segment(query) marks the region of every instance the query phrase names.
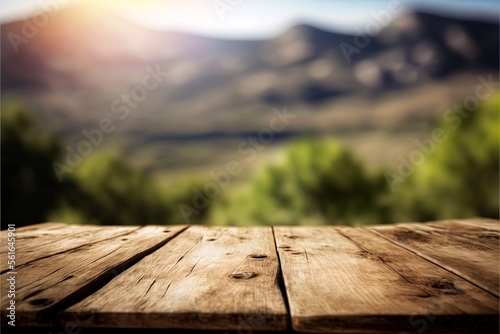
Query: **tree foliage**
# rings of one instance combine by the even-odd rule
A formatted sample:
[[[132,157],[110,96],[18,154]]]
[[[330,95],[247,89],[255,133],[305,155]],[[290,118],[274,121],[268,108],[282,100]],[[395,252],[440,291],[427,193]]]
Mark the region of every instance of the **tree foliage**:
[[[435,151],[426,157],[424,164],[415,170],[414,174],[397,189],[394,197],[395,213],[395,219],[404,220],[426,220],[450,218],[461,218],[475,216],[498,218],[499,214],[499,131],[500,127],[499,114],[499,97],[483,103],[480,108],[471,112],[463,110],[455,115],[457,122],[450,122],[445,119],[440,123],[440,127],[444,130],[445,138],[444,142],[438,145]]]
[[[336,141],[329,139],[299,140],[287,149],[281,162],[265,165],[251,180],[240,187],[234,187],[211,202],[209,207],[190,217],[190,223],[207,223],[233,225],[270,225],[363,224],[429,220],[478,216],[499,218],[499,98],[495,97],[473,112],[459,112],[444,118],[437,126],[443,131],[445,140],[425,155],[423,164],[391,191],[382,171],[367,170],[363,162]],[[193,189],[203,189],[203,181],[191,179],[177,182],[162,188],[151,175],[131,165],[117,155],[97,152],[85,158],[78,168],[60,183],[52,166],[53,161],[61,161],[62,143],[54,134],[35,130],[33,117],[20,105],[5,106],[2,112],[1,162],[2,174],[2,221],[20,226],[51,220],[68,222],[121,225],[166,224],[186,224],[179,208],[180,203],[190,204],[193,200]]]
[[[58,206],[59,194],[63,193],[65,186],[59,182],[51,167],[51,163],[59,156],[61,149],[57,139],[53,134],[34,131],[34,120],[22,104],[3,106],[1,118],[1,155],[2,191],[2,221],[14,223],[21,226],[43,221],[51,211]]]
[[[351,224],[392,223],[404,221],[424,221],[478,216],[499,218],[499,98],[495,97],[471,112],[465,109],[443,118],[436,129],[443,130],[444,142],[436,143],[433,152],[420,152],[424,157],[423,164],[415,167],[411,175],[400,178],[399,184],[391,191],[389,182],[382,179],[381,172],[368,171],[359,160],[337,143],[330,141],[307,140],[297,143],[290,148],[281,164],[268,165],[251,181],[250,185],[226,196],[218,205],[214,213],[214,221],[226,224],[304,224]]]
[[[350,152],[335,141],[325,139],[323,140],[304,140],[296,143],[290,147],[281,163],[266,166],[251,182],[250,187],[238,195],[227,198],[218,210],[229,212],[228,220],[237,221],[241,215],[246,214],[249,223],[262,223],[271,225],[284,224],[354,224],[364,222],[372,222],[383,219],[387,209],[383,204],[385,187],[380,173],[370,174],[364,167],[361,161],[355,158]]]

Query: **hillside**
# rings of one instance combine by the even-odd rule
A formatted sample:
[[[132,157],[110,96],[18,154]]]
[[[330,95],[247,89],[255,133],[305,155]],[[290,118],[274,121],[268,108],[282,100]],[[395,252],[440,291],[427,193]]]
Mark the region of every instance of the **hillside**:
[[[429,124],[456,101],[474,93],[478,75],[492,75],[498,81],[499,22],[470,21],[417,12],[403,14],[375,35],[369,36],[367,45],[360,48],[358,36],[325,31],[306,24],[299,24],[268,40],[243,41],[214,39],[177,32],[158,32],[141,28],[112,13],[90,11],[80,7],[61,10],[26,43],[20,44],[17,54],[8,39],[11,33],[22,35],[24,21],[2,24],[2,95],[5,100],[22,99],[35,111],[43,127],[53,128],[73,144],[84,138],[80,131],[98,127],[102,117],[112,118],[117,129],[104,140],[102,147],[117,149],[131,159],[156,171],[175,171],[181,168],[207,168],[238,154],[235,148],[241,140],[268,126],[272,108],[286,108],[297,117],[273,143],[305,135],[336,134],[376,163],[378,159],[390,160],[416,137],[429,130]],[[165,73],[157,86],[132,108],[120,98],[142,83],[150,68]],[[400,146],[370,157],[371,151],[379,150],[398,137]],[[346,45],[357,48],[346,58]]]

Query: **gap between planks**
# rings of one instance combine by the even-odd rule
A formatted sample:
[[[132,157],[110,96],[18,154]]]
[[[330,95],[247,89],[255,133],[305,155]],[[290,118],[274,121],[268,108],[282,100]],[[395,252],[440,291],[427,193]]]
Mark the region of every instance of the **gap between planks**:
[[[446,268],[433,261],[427,257],[419,254],[414,251],[403,244],[401,244],[381,234],[377,231],[370,228],[362,228],[372,234],[389,242],[398,247],[410,252],[435,266],[439,268],[447,271],[462,278],[467,281],[470,281],[458,274],[452,269]],[[272,232],[273,247],[275,251],[277,251],[276,259],[277,261],[277,276],[278,283],[283,281],[286,286],[286,281],[283,274],[283,265],[281,257],[282,257],[278,244],[278,238],[276,235],[276,229],[281,229],[281,227],[275,228],[271,228]],[[174,240],[184,235],[187,231],[191,229],[192,227],[185,228],[179,231],[168,240],[167,240],[161,245],[157,248],[150,251],[147,256],[138,257],[134,263],[137,263],[141,261],[146,257],[154,254]],[[291,307],[288,298],[288,292],[286,288],[280,287],[283,300],[284,300],[285,312],[285,316],[288,320],[287,322],[285,319],[285,323],[289,323],[291,313],[290,309]],[[103,282],[98,286],[91,290],[90,289],[86,291],[85,295],[80,296],[79,300],[83,300],[87,297],[93,296],[93,292],[97,291],[99,287],[101,287],[108,282],[112,283],[111,278],[107,282]],[[484,229],[491,230],[495,226],[493,222],[488,224],[488,226],[477,226],[477,221],[469,224],[464,224],[470,227],[480,227]],[[324,319],[319,319],[322,318],[318,316],[319,322],[324,322],[332,324],[334,321],[328,318]],[[72,299],[71,303],[64,304],[60,304],[60,306],[64,306],[64,308],[76,304]],[[304,249],[304,255],[308,263],[309,261],[309,255],[306,249]],[[301,322],[304,318],[298,316],[294,317],[292,314],[292,321],[299,319]],[[397,319],[393,317],[391,321],[400,321],[409,319],[405,316],[406,318]],[[188,274],[191,274],[197,264],[195,264],[190,270]],[[292,229],[307,229],[307,227],[295,227]],[[56,257],[60,254],[49,255]],[[154,282],[152,282],[150,288],[154,286]],[[368,316],[365,320],[370,321]],[[39,259],[34,261],[35,262],[44,259]],[[399,225],[392,225],[393,228]],[[436,222],[432,224],[439,224],[439,222]],[[336,226],[334,229],[339,230]],[[127,274],[129,273],[130,267],[127,272]],[[348,317],[343,318],[348,320]],[[345,236],[344,234],[340,233],[340,234]],[[119,275],[118,278],[123,275]],[[474,284],[474,282],[470,283]]]
[[[438,231],[431,225],[440,223],[439,221],[428,224],[413,223],[409,224],[398,224],[390,226],[381,226],[367,227],[368,230],[382,238],[411,252],[442,268],[447,270],[466,280],[498,298],[499,294],[499,255],[498,246],[494,247],[495,242],[482,241],[483,243],[471,238],[459,236],[449,232]],[[467,227],[472,232],[476,229],[481,227],[470,224],[462,224],[458,220],[453,221]],[[498,241],[498,231],[490,232],[496,235]]]
[[[466,332],[480,326],[489,331],[498,327],[498,299],[455,274],[397,245],[377,236],[365,228],[339,227],[298,228],[276,227],[275,232],[290,308],[293,329],[302,332],[351,332],[376,333],[411,331],[417,330],[408,319],[417,314],[438,316],[432,324],[432,332]]]
[[[39,259],[17,268],[16,291],[16,314],[19,322],[26,326],[49,326],[57,313],[99,289],[114,277],[133,264],[162,246],[186,228],[186,226],[144,226],[134,230],[126,235],[117,235],[111,243],[109,238],[89,243],[62,253]],[[2,317],[6,320],[6,306],[9,301],[5,290],[7,285],[2,285]],[[6,274],[2,274],[1,279],[6,280]]]
[[[183,233],[143,259],[127,270],[127,275],[119,275],[99,291],[67,309],[62,315],[63,321],[70,321],[82,327],[86,323],[79,315],[97,310],[94,321],[95,327],[156,328],[176,328],[206,330],[276,330],[283,331],[287,329],[287,311],[279,284],[279,266],[277,258],[275,242],[271,227],[212,227],[192,226]]]
[[[17,232],[16,243],[22,247],[22,252],[16,253],[16,268],[20,269],[31,263],[47,258],[67,252],[69,253],[87,245],[91,243],[101,242],[128,235],[142,227],[136,226],[132,227],[128,226],[116,226],[70,225],[54,224],[50,223],[48,224],[39,224],[39,229],[29,229],[21,228]],[[7,258],[7,242],[1,246],[0,254],[2,261]],[[0,275],[6,273],[10,269],[0,271]],[[2,267],[8,268],[2,264]],[[56,243],[57,247],[53,247]]]

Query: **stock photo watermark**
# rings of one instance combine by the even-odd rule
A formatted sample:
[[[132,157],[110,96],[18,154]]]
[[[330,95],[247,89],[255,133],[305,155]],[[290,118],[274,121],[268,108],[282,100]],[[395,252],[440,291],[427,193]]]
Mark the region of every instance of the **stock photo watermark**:
[[[243,168],[242,164],[236,160],[232,160],[226,163],[225,168],[215,171],[211,171],[209,174],[211,181],[207,182],[201,189],[197,188],[192,189],[194,196],[193,196],[191,205],[184,203],[179,203],[178,208],[185,222],[189,223],[192,215],[197,215],[209,205],[212,200],[219,196],[221,190],[227,187],[230,183],[232,178],[238,175],[242,172]],[[245,158],[246,163],[250,163],[255,160],[259,152],[264,150],[275,138],[275,134],[284,130],[297,115],[289,114],[285,105],[281,111],[276,108],[272,110],[273,116],[268,123],[269,127],[262,128],[256,135],[249,136],[244,140],[240,142],[237,148],[238,154]]]
[[[227,20],[227,15],[230,13],[234,12],[237,8],[241,6],[244,1],[245,0],[213,0],[212,5],[219,19],[219,20],[223,21]]]
[[[431,314],[437,314],[441,313],[444,309],[444,303],[430,297],[427,306],[427,315],[417,315],[417,314],[409,316],[408,321],[409,325],[415,329],[415,333],[424,333],[437,319],[438,321],[438,317]],[[454,292],[450,294],[454,294],[459,293],[454,286],[450,281],[445,280],[445,281],[439,283],[451,288]],[[398,334],[410,334],[411,332],[406,331],[402,331]]]
[[[66,153],[65,158],[63,162],[55,161],[52,163],[52,167],[59,181],[63,181],[64,173],[70,173],[82,163],[83,159],[91,154],[95,148],[99,146],[103,143],[105,135],[108,135],[114,132],[116,128],[116,123],[111,117],[104,117],[99,122],[98,126],[90,130],[86,129],[80,131],[85,138],[81,140],[74,146],[66,145],[65,149]],[[110,108],[112,113],[117,115],[120,121],[124,121],[129,115],[132,110],[137,108],[141,102],[147,98],[149,93],[160,86],[169,73],[161,70],[159,65],[156,65],[156,69],[150,66],[145,67],[147,74],[144,75],[141,83],[135,86],[127,93],[123,93],[111,103]]]
[[[387,25],[396,17],[401,14],[404,8],[403,4],[412,1],[410,0],[393,0],[388,2],[386,8],[375,12],[371,12],[370,16],[374,19],[367,22],[361,29],[359,28],[355,29],[356,34],[353,38],[352,43],[344,42],[339,43],[339,47],[344,57],[349,65],[352,61],[352,56],[360,54],[363,49],[367,47],[378,34],[383,27]]]
[[[20,46],[28,44],[30,40],[31,40],[37,36],[40,30],[47,26],[51,18],[55,17],[61,8],[70,2],[71,0],[43,0],[38,2],[41,12],[30,19],[25,19],[19,33],[10,32],[6,35],[12,47],[17,54],[20,50]]]
[[[6,304],[6,311],[7,325],[11,327],[16,327],[16,313],[17,307],[16,303],[17,285],[18,274],[17,269],[17,247],[16,243],[17,233],[15,224],[8,224],[5,236],[6,237],[7,251],[6,255],[7,259],[7,271],[4,273],[7,284],[6,294],[8,301]],[[70,322],[69,322],[64,325],[64,330],[57,332],[49,332],[49,334],[76,334],[81,333],[82,329]],[[77,314],[85,321],[91,322],[95,317],[95,312],[81,312]]]
[[[445,132],[441,127],[437,127],[432,131],[430,136],[423,140],[416,139],[414,142],[417,147],[409,153],[407,157],[399,154],[398,159],[399,163],[396,172],[384,172],[385,178],[391,190],[394,191],[397,185],[404,182],[407,178],[411,176],[417,167],[421,166],[425,162],[426,158],[435,152],[436,148],[447,140],[447,136]],[[464,98],[462,103],[456,103],[450,108],[444,112],[442,119],[445,123],[450,124],[453,130],[458,130],[462,123],[463,119],[467,119],[479,106],[481,101],[487,100],[497,89],[499,82],[493,80],[493,75],[489,74],[487,78],[480,76],[476,77],[479,83],[475,88],[474,95],[470,95]]]
[[[16,263],[16,228],[15,224],[8,224],[7,233],[7,258],[8,272],[6,272],[7,277],[6,279],[8,288],[7,293],[8,302],[7,311],[8,325],[14,327],[16,322],[16,282],[17,278]]]

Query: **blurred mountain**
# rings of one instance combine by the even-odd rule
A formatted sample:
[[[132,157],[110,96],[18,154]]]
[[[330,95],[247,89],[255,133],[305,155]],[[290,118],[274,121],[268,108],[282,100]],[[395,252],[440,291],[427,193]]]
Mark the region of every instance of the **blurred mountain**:
[[[185,83],[174,89],[173,96],[182,100],[188,93],[200,94],[209,88],[215,90],[237,78],[247,77],[249,86],[265,73],[270,77],[301,71],[294,88],[287,92],[282,85],[267,84],[255,89],[262,98],[281,95],[286,99],[301,98],[312,101],[356,89],[361,85],[386,88],[392,84],[413,84],[423,79],[449,74],[456,71],[479,68],[498,68],[498,23],[461,20],[417,12],[403,14],[373,36],[344,35],[326,31],[307,25],[298,25],[269,40],[253,41],[220,40],[175,32],[160,32],[143,29],[112,13],[95,11],[84,7],[63,9],[47,19],[47,15],[2,25],[2,77],[4,90],[27,89],[53,89],[57,81],[77,85],[79,76],[89,67],[122,68],[160,64],[176,73],[176,80]],[[111,76],[105,84],[115,84]],[[37,22],[48,23],[37,28]],[[19,52],[11,45],[18,43]],[[25,27],[27,21],[32,27]],[[21,37],[18,41],[13,34]]]
[[[159,32],[141,28],[113,13],[98,12],[81,7],[72,7],[50,14],[54,17],[38,16],[27,20],[1,24],[1,58],[2,94],[4,98],[22,98],[35,108],[43,123],[56,127],[62,135],[73,136],[84,128],[95,127],[101,117],[117,119],[120,114],[113,112],[112,103],[143,82],[149,68],[168,73],[157,88],[147,92],[147,97],[130,108],[130,121],[120,123],[118,134],[145,145],[164,140],[212,134],[216,136],[255,132],[267,125],[271,108],[284,106],[308,116],[290,128],[290,132],[311,133],[351,127],[378,126],[383,123],[376,112],[387,108],[375,105],[390,94],[406,102],[399,112],[408,114],[397,119],[406,120],[418,118],[425,108],[443,108],[464,91],[459,88],[477,85],[477,73],[491,73],[498,79],[499,39],[499,24],[438,16],[433,14],[415,12],[402,14],[373,35],[355,35],[339,34],[303,24],[294,26],[275,37],[265,40],[227,40],[204,37],[178,32]],[[445,93],[434,97],[427,94],[427,88],[441,83]],[[373,120],[367,117],[366,105],[372,106]],[[353,115],[358,112],[364,116],[345,120],[346,113]],[[405,96],[405,92],[414,97],[414,104]],[[336,112],[328,119],[324,113]],[[126,144],[124,150],[132,150]]]

